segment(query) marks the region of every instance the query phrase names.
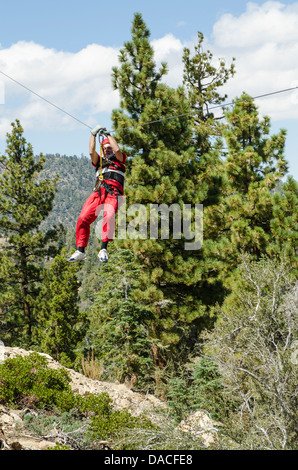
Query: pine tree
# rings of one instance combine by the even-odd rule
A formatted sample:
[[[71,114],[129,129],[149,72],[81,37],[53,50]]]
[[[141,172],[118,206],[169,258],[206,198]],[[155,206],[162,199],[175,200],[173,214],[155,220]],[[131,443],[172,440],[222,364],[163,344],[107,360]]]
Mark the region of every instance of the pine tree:
[[[125,144],[130,155],[126,187],[127,205],[140,204],[146,208],[147,219],[153,204],[164,204],[169,208],[174,206],[183,211],[186,204],[191,205],[193,223],[195,204],[200,204],[207,199],[208,184],[202,184],[202,167],[198,163],[196,144],[193,139],[193,109],[183,87],[171,88],[163,83],[162,79],[166,71],[166,64],[162,64],[161,68],[157,73],[152,48],[149,41],[150,33],[140,14],[134,16],[132,31],[132,40],[126,43],[120,53],[120,67],[113,70],[113,85],[120,92],[121,101],[119,110],[114,110],[112,117],[118,140]],[[196,343],[198,331],[210,323],[204,302],[210,294],[203,278],[204,262],[199,249],[185,250],[186,233],[181,233],[181,239],[175,237],[173,226],[177,214],[171,213],[169,217],[171,227],[169,239],[164,239],[160,236],[150,238],[145,234],[143,238],[126,240],[125,247],[132,249],[143,269],[139,280],[140,289],[138,301],[149,305],[155,317],[149,336],[155,341],[153,351],[154,360],[156,368],[163,368],[169,360],[183,361],[183,354]]]
[[[193,110],[194,120],[194,143],[196,148],[199,162],[211,165],[211,161],[205,161],[206,157],[210,157],[209,153],[214,154],[211,150],[215,145],[216,141],[215,137],[221,137],[223,128],[222,120],[223,116],[215,116],[214,109],[220,107],[227,97],[227,95],[220,94],[219,90],[235,73],[234,58],[231,65],[228,69],[224,60],[220,58],[218,67],[215,66],[213,55],[210,50],[205,51],[204,46],[204,34],[198,31],[198,41],[194,49],[193,57],[189,48],[185,48],[183,57],[184,71],[183,81],[187,92],[187,96],[191,104]]]
[[[224,135],[228,148],[228,153],[225,161],[223,174],[224,180],[221,199],[218,205],[209,208],[205,213],[205,219],[210,231],[210,238],[204,246],[218,260],[217,269],[218,276],[228,285],[230,273],[238,266],[239,256],[242,251],[249,253],[258,259],[265,253],[267,247],[271,240],[271,221],[273,217],[273,207],[272,192],[286,172],[287,166],[284,156],[284,151],[286,132],[282,129],[278,134],[270,136],[270,118],[266,116],[260,119],[257,107],[251,97],[244,92],[239,99],[235,98],[232,110],[226,112],[227,127],[224,131]]]
[[[298,217],[297,213],[298,201],[298,185],[293,177],[288,177],[288,180],[281,186],[280,190],[275,192],[273,196],[272,218],[270,223],[271,233],[271,239],[266,251],[271,258],[273,256],[277,259],[281,259],[285,256],[291,264],[297,275],[298,259],[297,246],[298,248]]]
[[[198,181],[200,188],[200,192],[203,197],[201,201],[204,207],[217,203],[221,193],[223,165],[222,156],[223,143],[222,136],[225,126],[224,117],[221,112],[220,106],[226,99],[228,95],[220,93],[220,89],[235,73],[234,58],[230,67],[227,67],[223,59],[219,59],[216,65],[212,52],[204,47],[204,34],[198,31],[198,40],[195,46],[193,56],[189,48],[184,49],[183,61],[184,69],[183,81],[187,97],[190,103],[193,114],[194,122],[192,142],[196,150],[197,159],[196,172],[199,176]],[[204,223],[204,238],[208,236],[208,226]],[[221,113],[216,115],[216,110]]]
[[[189,174],[191,163],[195,158],[194,150],[189,145],[192,130],[187,116],[180,116],[191,112],[182,88],[175,90],[162,83],[161,79],[166,72],[166,65],[162,64],[161,70],[157,73],[153,55],[153,49],[149,41],[150,34],[140,14],[134,16],[132,31],[132,41],[126,43],[120,54],[120,68],[114,69],[113,82],[121,97],[121,109],[114,111],[112,116],[118,139],[128,146],[129,154],[133,156],[128,166],[129,172],[126,185],[127,204],[140,204],[146,207],[150,215],[150,204],[182,205],[186,203],[195,202],[192,196],[195,192],[193,183],[186,184],[185,175]],[[177,239],[163,240],[155,238],[150,238],[145,235],[145,239],[127,240],[126,247],[132,249],[143,268],[139,281],[141,288],[139,301],[149,305],[156,318],[150,334],[156,341],[160,341],[169,348],[180,341],[187,323],[192,321],[194,312],[190,313],[184,304],[189,297],[187,284],[191,284],[194,276],[194,263],[192,259],[187,269],[188,261],[183,249],[184,241]],[[164,364],[160,348],[154,348],[155,365],[161,368]]]
[[[39,295],[35,303],[36,307],[34,313],[35,320],[34,335],[34,343],[38,350],[51,355],[54,359],[67,366],[71,366],[76,357],[76,349],[84,337],[88,326],[86,313],[80,312],[78,304],[79,300],[78,290],[80,286],[77,276],[77,272],[80,266],[66,262],[66,256],[56,254],[56,258],[46,265],[42,286]]]
[[[185,48],[183,57],[184,71],[183,79],[186,95],[190,103],[194,120],[193,131],[191,143],[195,148],[196,154],[196,162],[192,170],[200,200],[204,207],[204,240],[198,263],[201,274],[201,285],[197,287],[198,294],[209,311],[218,302],[222,302],[226,291],[217,275],[217,262],[213,252],[209,247],[213,240],[219,234],[214,229],[213,221],[205,215],[215,210],[222,194],[224,182],[223,176],[224,172],[224,146],[223,135],[226,125],[220,106],[226,100],[227,95],[220,92],[221,87],[235,74],[234,58],[231,65],[227,66],[224,59],[215,60],[211,51],[205,48],[203,33],[198,32],[198,40],[192,54],[190,48]]]
[[[45,179],[40,181],[39,176],[44,164],[44,158],[42,154],[35,160],[33,153],[32,146],[26,142],[20,122],[16,120],[12,125],[12,132],[7,135],[7,150],[0,158],[0,166],[2,170],[0,178],[0,228],[5,237],[5,243],[2,247],[0,254],[0,282],[1,286],[0,297],[0,306],[2,314],[2,339],[10,344],[29,345],[32,337],[32,328],[34,323],[33,310],[34,300],[38,293],[38,287],[41,280],[42,266],[44,259],[55,254],[57,247],[57,241],[60,231],[55,228],[44,233],[40,230],[40,226],[51,210],[57,182],[57,177],[52,181]]]
[[[105,372],[105,378],[109,380],[130,381],[137,381],[136,386],[139,388],[145,386],[144,377],[147,385],[152,381],[151,376],[153,363],[151,349],[151,342],[148,336],[148,330],[152,320],[152,313],[136,300],[136,295],[138,288],[138,280],[141,269],[130,249],[120,249],[110,251],[110,263],[101,267],[100,282],[97,295],[89,314],[90,324],[85,341],[89,345],[87,353],[91,350],[98,360],[102,362]]]

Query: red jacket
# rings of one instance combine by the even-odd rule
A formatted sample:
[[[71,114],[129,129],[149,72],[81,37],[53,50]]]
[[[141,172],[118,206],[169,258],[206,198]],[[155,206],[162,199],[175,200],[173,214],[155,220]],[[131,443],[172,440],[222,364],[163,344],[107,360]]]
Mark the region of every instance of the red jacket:
[[[102,172],[104,177],[104,181],[108,184],[117,187],[122,195],[124,190],[123,188],[124,184],[125,163],[128,156],[122,151],[123,158],[123,162],[119,162],[115,156],[110,158],[108,161],[103,159],[103,168]],[[92,164],[98,172],[100,165],[100,157],[98,154],[99,160],[96,166],[92,161]]]

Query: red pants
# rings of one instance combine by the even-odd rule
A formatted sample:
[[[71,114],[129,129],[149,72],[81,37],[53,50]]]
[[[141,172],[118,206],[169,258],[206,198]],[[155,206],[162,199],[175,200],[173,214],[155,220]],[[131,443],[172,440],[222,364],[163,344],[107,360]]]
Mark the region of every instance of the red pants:
[[[102,230],[102,241],[112,241],[115,228],[115,215],[118,209],[118,200],[116,192],[114,195],[107,192],[104,188],[100,188],[101,192],[101,196],[100,197],[97,191],[93,192],[87,199],[83,206],[82,210],[77,222],[76,235],[76,247],[86,247],[88,244],[90,232],[90,226],[96,219],[103,208],[104,212]]]

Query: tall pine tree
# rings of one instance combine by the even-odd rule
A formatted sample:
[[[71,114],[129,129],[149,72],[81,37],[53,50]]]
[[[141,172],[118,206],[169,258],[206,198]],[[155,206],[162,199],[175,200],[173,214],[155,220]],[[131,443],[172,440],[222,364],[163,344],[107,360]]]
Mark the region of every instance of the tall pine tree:
[[[193,112],[192,105],[183,87],[175,89],[165,85],[162,81],[167,69],[164,63],[157,72],[152,47],[149,40],[150,33],[140,14],[136,14],[133,21],[131,41],[125,43],[119,57],[120,67],[113,69],[113,85],[120,92],[121,101],[119,110],[114,110],[112,117],[118,140],[125,144],[131,158],[128,163],[128,174],[126,186],[127,205],[140,203],[147,208],[147,219],[153,204],[164,204],[169,208],[178,208],[178,217],[182,214],[185,204],[191,205],[193,215],[195,204],[200,204],[207,198],[208,186],[202,184],[202,168],[198,164],[198,156],[195,142],[193,138]],[[198,331],[208,324],[209,320],[201,291],[203,286],[202,273],[205,269],[200,250],[196,249],[190,250],[185,249],[186,234],[182,231],[181,239],[175,237],[173,226],[177,214],[170,213],[171,226],[169,239],[156,238],[147,236],[134,240],[126,240],[126,247],[132,249],[142,268],[139,280],[140,289],[139,300],[150,306],[155,318],[151,325],[150,336],[156,346],[152,349],[156,368],[163,368],[168,361],[183,361],[183,354],[197,342]],[[165,216],[162,214],[158,222]]]
[[[189,48],[185,48],[183,57],[184,71],[183,80],[190,103],[193,110],[194,122],[194,143],[200,163],[206,165],[212,165],[211,155],[218,158],[218,154],[211,151],[216,145],[216,137],[221,137],[223,128],[222,120],[223,116],[216,116],[215,112],[225,100],[228,96],[225,94],[221,94],[219,90],[235,73],[234,58],[230,67],[227,68],[224,59],[219,59],[219,64],[215,64],[214,58],[212,52],[204,48],[204,34],[198,31],[198,41],[194,48],[194,53],[192,56]]]
[[[27,346],[31,344],[32,336],[32,328],[34,323],[33,308],[42,276],[42,265],[46,257],[53,256],[56,252],[59,230],[54,228],[44,233],[40,230],[40,226],[51,210],[56,188],[57,178],[52,181],[39,178],[44,162],[44,158],[41,154],[37,160],[33,154],[32,146],[26,142],[20,122],[16,120],[12,125],[12,131],[7,136],[7,150],[0,158],[1,175],[0,180],[0,227],[5,239],[0,252],[0,281],[1,289],[0,293],[1,323],[1,336],[6,344]]]
[[[250,254],[258,259],[266,253],[267,247],[271,240],[271,221],[273,217],[273,191],[287,171],[287,165],[284,155],[284,150],[286,133],[283,129],[276,135],[270,135],[270,118],[266,116],[261,118],[254,100],[244,92],[240,98],[236,98],[232,109],[225,113],[227,126],[223,133],[228,147],[228,153],[225,160],[223,173],[224,181],[221,199],[218,205],[207,209],[205,216],[210,232],[210,238],[204,246],[217,260],[217,274],[228,287],[230,276],[239,263],[239,256],[242,251]]]
[[[76,350],[83,339],[85,335],[88,325],[87,317],[85,312],[81,312],[78,305],[79,301],[79,296],[78,292],[80,284],[77,278],[77,272],[81,266],[66,262],[66,254],[57,256],[45,266],[43,280],[39,295],[35,303],[34,315],[35,323],[33,334],[34,343],[38,350],[51,355],[54,358],[61,363],[69,367],[72,365],[76,357]]]
[[[192,170],[200,200],[204,208],[204,242],[197,261],[201,274],[201,281],[197,288],[198,293],[208,310],[218,301],[223,301],[225,290],[217,275],[217,264],[212,251],[207,248],[214,236],[214,227],[205,216],[206,211],[213,212],[221,197],[224,182],[223,135],[226,125],[220,105],[226,100],[227,95],[220,92],[221,87],[235,74],[234,58],[231,65],[227,66],[224,59],[215,59],[212,52],[204,47],[204,34],[198,31],[198,40],[192,53],[189,48],[185,48],[183,58],[184,70],[183,81],[187,97],[193,112],[194,123],[191,144],[195,147],[196,155],[196,161]]]
[[[298,215],[297,211],[298,203],[298,184],[293,177],[288,177],[287,181],[273,194],[273,202],[272,213],[273,217],[270,222],[271,234],[271,239],[269,244],[266,249],[267,254],[271,257],[275,257],[282,260],[285,256],[290,262],[297,276],[298,260]]]

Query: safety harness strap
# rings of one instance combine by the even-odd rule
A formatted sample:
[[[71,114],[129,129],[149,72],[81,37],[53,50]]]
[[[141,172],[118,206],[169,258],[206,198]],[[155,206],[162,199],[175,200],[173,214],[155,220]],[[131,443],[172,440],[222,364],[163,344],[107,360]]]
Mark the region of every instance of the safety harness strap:
[[[113,196],[120,197],[121,195],[121,193],[118,188],[115,187],[106,183],[105,181],[101,181],[100,186],[98,189],[98,193],[101,198],[101,187],[103,187],[107,193],[111,194]]]
[[[107,167],[103,168],[103,158],[102,137],[104,136],[99,136],[100,148],[100,157],[96,168],[97,172],[96,175],[97,177],[94,189],[96,191],[100,194],[101,187],[105,188],[105,191],[116,197],[121,195],[120,190],[112,185],[107,184],[104,180],[113,180],[121,184],[122,187],[124,187],[124,176],[125,166],[116,160],[116,156],[109,159],[105,159],[108,161],[108,165],[112,167],[112,168]]]
[[[124,175],[117,171],[109,170],[104,172],[103,171],[103,176],[104,180],[114,180],[118,182],[124,187]]]

